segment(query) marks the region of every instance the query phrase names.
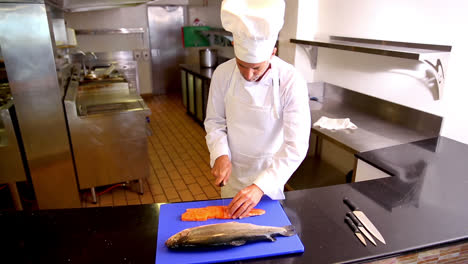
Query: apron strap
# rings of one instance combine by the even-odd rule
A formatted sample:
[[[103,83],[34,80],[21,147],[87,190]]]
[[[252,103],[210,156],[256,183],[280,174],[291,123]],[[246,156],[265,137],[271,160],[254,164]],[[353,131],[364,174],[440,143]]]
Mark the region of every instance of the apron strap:
[[[272,74],[273,101],[273,106],[274,116],[276,119],[280,119],[281,105],[279,91],[280,82],[279,77],[279,75],[277,70],[270,62]],[[229,79],[229,86],[228,90],[225,95],[224,100],[225,104],[226,103],[226,99],[228,94],[230,93],[234,96],[233,77],[235,72],[237,68],[237,64],[236,64],[231,73],[231,75]]]
[[[276,68],[272,67],[272,71],[273,77],[272,75],[273,93],[273,105],[274,117],[277,119],[281,118],[280,117],[281,105],[280,101],[279,88],[279,75]]]

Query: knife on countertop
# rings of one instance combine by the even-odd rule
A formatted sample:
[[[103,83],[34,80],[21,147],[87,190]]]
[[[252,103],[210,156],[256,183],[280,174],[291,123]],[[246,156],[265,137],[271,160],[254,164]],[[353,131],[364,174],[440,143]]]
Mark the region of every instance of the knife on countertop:
[[[363,212],[359,210],[359,209],[352,201],[345,197],[343,200],[346,205],[351,209],[353,213],[371,234],[384,244],[386,244],[386,243],[383,237],[378,230]]]
[[[367,231],[360,221],[357,219],[355,215],[351,212],[347,212],[346,214],[347,218],[348,216],[358,228],[361,232],[370,242],[376,246],[376,243],[372,237]]]
[[[345,221],[354,233],[356,236],[364,246],[367,246],[366,242],[364,237],[358,228],[354,224],[350,218],[346,216],[345,219]]]

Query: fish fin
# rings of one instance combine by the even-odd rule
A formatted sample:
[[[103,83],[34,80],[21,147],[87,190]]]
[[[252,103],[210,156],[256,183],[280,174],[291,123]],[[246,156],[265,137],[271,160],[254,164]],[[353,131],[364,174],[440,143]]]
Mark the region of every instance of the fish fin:
[[[232,241],[230,244],[233,246],[241,246],[245,244],[247,242],[244,240],[234,240],[236,241]]]
[[[265,237],[267,238],[267,239],[273,242],[275,242],[277,239],[274,237],[269,235]]]
[[[283,227],[285,230],[281,232],[281,235],[286,236],[292,236],[296,234],[296,231],[294,226],[292,225],[288,225]]]

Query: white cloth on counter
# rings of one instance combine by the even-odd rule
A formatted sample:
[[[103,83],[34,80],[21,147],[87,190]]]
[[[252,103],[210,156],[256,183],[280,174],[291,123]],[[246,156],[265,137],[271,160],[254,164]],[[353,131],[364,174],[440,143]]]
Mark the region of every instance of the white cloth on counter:
[[[331,130],[353,129],[357,129],[358,128],[355,124],[351,122],[349,118],[337,119],[330,118],[323,116],[322,116],[318,121],[313,124],[313,126],[319,126],[319,127]]]

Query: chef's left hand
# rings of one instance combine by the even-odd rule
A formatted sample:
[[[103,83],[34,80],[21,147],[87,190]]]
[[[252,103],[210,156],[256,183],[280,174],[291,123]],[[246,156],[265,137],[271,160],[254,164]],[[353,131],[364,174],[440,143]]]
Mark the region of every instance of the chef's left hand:
[[[233,219],[247,217],[250,210],[256,206],[262,197],[264,193],[257,185],[253,184],[238,192],[231,202],[228,206],[228,211],[230,214]]]

